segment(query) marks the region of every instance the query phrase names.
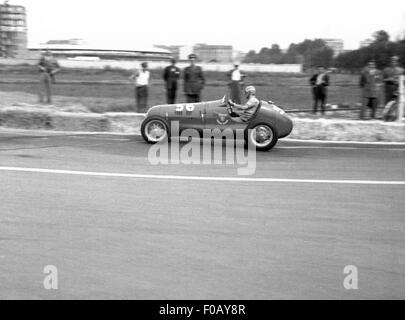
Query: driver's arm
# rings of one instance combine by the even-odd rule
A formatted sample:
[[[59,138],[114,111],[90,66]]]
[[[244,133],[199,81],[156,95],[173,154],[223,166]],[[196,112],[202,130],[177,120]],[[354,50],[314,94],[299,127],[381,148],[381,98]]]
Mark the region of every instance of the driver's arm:
[[[229,100],[229,104],[234,108],[241,110],[246,110],[251,108],[255,106],[256,103],[255,102],[250,100],[245,103],[247,104],[242,105],[234,103],[232,100]]]

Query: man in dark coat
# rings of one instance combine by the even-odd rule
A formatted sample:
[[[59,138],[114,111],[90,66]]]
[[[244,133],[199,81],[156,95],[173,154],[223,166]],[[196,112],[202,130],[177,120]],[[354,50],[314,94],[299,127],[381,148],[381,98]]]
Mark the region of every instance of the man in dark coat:
[[[325,112],[325,106],[327,98],[327,88],[329,85],[329,77],[327,73],[327,71],[323,66],[319,66],[318,68],[318,72],[311,77],[310,80],[310,85],[312,86],[313,96],[314,100],[313,113],[316,114],[318,109],[318,104],[320,101],[321,107],[321,111],[323,115]]]
[[[180,77],[180,70],[176,65],[176,61],[177,60],[173,59],[171,61],[171,65],[167,66],[164,70],[163,74],[163,78],[165,82],[166,86],[167,102],[169,104],[175,104],[176,102],[176,95],[178,87],[178,80]]]
[[[195,53],[188,56],[190,61],[190,66],[186,67],[184,71],[184,92],[186,96],[187,103],[200,102],[201,100],[201,91],[205,84],[205,80],[201,66],[195,66],[196,57]]]
[[[38,64],[38,68],[40,73],[39,96],[39,102],[42,103],[44,102],[44,95],[45,97],[45,102],[51,105],[52,101],[52,86],[55,82],[55,74],[61,70],[61,69],[56,59],[54,58],[52,53],[48,49],[42,55],[40,60]]]
[[[376,68],[375,61],[370,61],[367,66],[363,70],[360,77],[360,86],[363,91],[363,102],[360,114],[360,119],[365,120],[365,111],[368,106],[371,110],[371,118],[375,118],[378,102],[378,98],[380,94],[380,89],[382,81],[382,75],[380,71]]]
[[[383,76],[383,80],[385,84],[385,104],[389,103],[389,102],[395,98],[394,95],[398,89],[399,80],[399,76],[403,74],[404,74],[404,70],[399,65],[399,58],[398,56],[395,56],[391,57],[391,65],[388,67],[384,69]]]

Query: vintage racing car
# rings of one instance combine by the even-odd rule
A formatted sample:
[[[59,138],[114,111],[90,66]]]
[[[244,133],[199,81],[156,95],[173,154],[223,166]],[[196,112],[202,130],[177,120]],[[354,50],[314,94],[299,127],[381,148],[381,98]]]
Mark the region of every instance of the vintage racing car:
[[[178,120],[179,126],[179,135],[186,129],[194,129],[201,133],[205,129],[218,129],[223,130],[229,128],[235,132],[239,129],[244,131],[244,135],[245,143],[254,146],[260,151],[266,151],[275,146],[279,138],[285,137],[289,135],[293,128],[292,120],[286,115],[285,111],[278,107],[273,103],[269,101],[261,101],[251,118],[246,122],[241,121],[233,111],[225,95],[223,99],[205,102],[154,106],[148,111],[141,127],[141,132],[144,139],[149,143],[156,143],[166,139],[170,139],[171,129],[171,123]]]

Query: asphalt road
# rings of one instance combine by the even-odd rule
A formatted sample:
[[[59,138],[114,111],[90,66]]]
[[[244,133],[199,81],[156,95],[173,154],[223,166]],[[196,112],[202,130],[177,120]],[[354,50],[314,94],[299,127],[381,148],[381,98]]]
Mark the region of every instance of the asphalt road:
[[[93,299],[350,299],[405,298],[405,145],[346,144],[282,141],[270,152],[257,154],[255,175],[245,177],[236,175],[240,164],[188,165],[184,164],[152,165],[148,159],[149,147],[137,136],[58,134],[2,130],[0,134],[0,299]],[[48,265],[56,266],[58,271],[58,290],[45,290],[43,269]],[[343,285],[346,276],[343,272],[346,265],[355,265],[358,271],[358,290],[346,290]]]

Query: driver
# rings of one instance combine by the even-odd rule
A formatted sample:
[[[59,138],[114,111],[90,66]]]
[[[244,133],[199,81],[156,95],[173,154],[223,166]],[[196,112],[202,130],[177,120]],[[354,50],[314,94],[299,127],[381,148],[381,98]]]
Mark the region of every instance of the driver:
[[[258,99],[256,97],[256,90],[254,86],[249,86],[245,88],[245,92],[247,100],[247,101],[244,105],[240,105],[235,103],[231,100],[228,101],[229,105],[233,108],[231,108],[232,113],[235,114],[235,116],[239,116],[242,121],[245,122],[249,121],[249,120],[255,112],[260,103]],[[232,114],[230,115],[233,116]]]

